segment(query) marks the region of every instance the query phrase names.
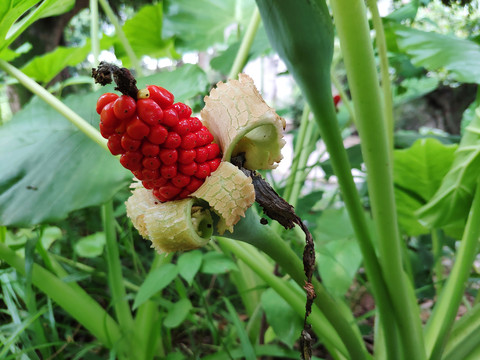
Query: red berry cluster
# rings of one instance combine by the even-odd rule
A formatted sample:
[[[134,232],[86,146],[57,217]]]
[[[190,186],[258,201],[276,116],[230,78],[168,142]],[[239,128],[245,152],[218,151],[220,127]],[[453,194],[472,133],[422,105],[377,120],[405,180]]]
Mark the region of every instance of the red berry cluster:
[[[136,100],[126,95],[119,96],[112,93],[106,93],[100,96],[97,102],[96,110],[100,115],[100,131],[103,137],[108,139],[108,147],[113,155],[121,155],[120,162],[124,167],[132,171],[136,178],[142,181],[145,188],[153,190],[153,194],[162,202],[185,198],[200,187],[208,176],[217,169],[221,161],[219,145],[213,142],[214,137],[198,118],[191,117],[192,109],[183,103],[174,103],[174,97],[169,91],[154,85],[149,85],[146,90],[140,90],[141,98]]]

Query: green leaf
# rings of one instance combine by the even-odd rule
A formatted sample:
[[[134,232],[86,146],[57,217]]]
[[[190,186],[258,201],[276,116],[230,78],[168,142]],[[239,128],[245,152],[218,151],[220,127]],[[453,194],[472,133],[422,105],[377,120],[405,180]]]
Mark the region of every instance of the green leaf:
[[[169,309],[168,313],[163,322],[163,325],[168,328],[175,328],[182,324],[190,312],[192,308],[191,301],[186,298],[184,298],[174,303],[171,309]]]
[[[399,23],[406,20],[414,20],[418,11],[419,5],[419,0],[413,0],[408,3],[407,4],[402,6],[391,13],[384,18],[395,21]]]
[[[118,161],[90,139],[36,96],[28,105],[14,116],[12,120],[0,127],[0,161],[2,168],[0,175],[0,224],[14,226],[28,226],[63,219],[73,210],[101,204],[110,198],[130,181],[131,174],[120,166]],[[95,105],[100,92],[67,97],[65,103],[82,117],[98,124],[98,115],[95,111]]]
[[[441,228],[445,229],[449,226],[455,226],[455,230],[451,230],[451,234],[458,238],[462,236],[462,228],[465,224],[470,208],[478,176],[478,170],[480,167],[480,118],[479,109],[477,109],[475,118],[466,129],[459,146],[455,154],[452,165],[448,172],[445,176],[439,188],[429,202],[419,210],[417,214],[421,220],[430,228]]]
[[[431,32],[427,32],[405,27],[395,26],[394,29],[399,49],[407,54],[411,59],[413,64],[417,66],[422,66],[429,70],[434,71],[445,69],[448,71],[452,78],[460,82],[469,83],[480,83],[480,45],[472,41],[449,35],[443,35]]]
[[[233,261],[232,259],[221,253],[213,252],[209,252],[204,255],[201,270],[202,273],[211,274],[218,274],[225,273],[231,271],[238,271],[238,267]]]
[[[51,80],[67,66],[74,66],[85,60],[90,51],[90,40],[82,47],[65,47],[59,46],[54,51],[35,57],[21,69],[25,74],[39,82],[47,83]]]
[[[175,278],[178,274],[178,268],[173,264],[165,264],[149,273],[145,280],[141,286],[134,300],[133,309],[135,309],[148,300],[157,293],[162,290],[170,284]]]
[[[272,289],[271,288],[263,291],[261,298],[261,303],[265,313],[268,322],[273,329],[279,340],[286,344],[291,349],[298,339],[303,327],[303,321],[287,302]]]
[[[323,212],[317,221],[317,226],[314,230],[318,255],[317,262],[319,265],[319,271],[326,288],[333,294],[339,296],[343,296],[350,286],[360,265],[362,258],[348,214],[344,208],[338,209],[329,208]]]
[[[166,1],[164,11],[164,36],[168,38],[172,36],[176,38],[176,47],[184,51],[203,51],[216,44],[224,44],[225,42],[227,28],[236,31],[238,26],[246,27],[254,9],[254,0],[248,0],[241,1],[231,0],[225,0],[221,1],[211,0],[176,0],[174,1]]]
[[[93,258],[102,255],[104,248],[106,242],[105,233],[101,232],[98,232],[91,235],[84,237],[76,242],[74,246],[74,250],[80,257]]]
[[[9,1],[0,1],[0,39],[5,39],[0,44],[0,52],[3,56],[3,50],[7,47],[27,28],[34,22],[41,18],[58,15],[68,11],[74,6],[76,0],[44,0],[40,5],[36,6],[41,0],[13,0]]]
[[[50,226],[43,229],[43,232],[41,240],[42,245],[44,249],[49,249],[50,247],[53,243],[54,242],[62,237],[62,230],[59,228],[54,226]]]
[[[153,84],[164,87],[170,91],[175,97],[175,102],[182,102],[195,96],[201,94],[205,94],[209,90],[210,84],[204,71],[199,66],[190,64],[187,64],[173,71],[160,72],[150,76],[137,79],[137,86],[140,88]]]
[[[189,285],[191,285],[195,276],[198,272],[202,263],[202,259],[203,257],[202,252],[198,250],[186,252],[180,255],[177,261],[178,270],[180,275],[186,280]]]
[[[346,149],[347,155],[352,169],[357,169],[362,170],[363,158],[360,144],[356,144]],[[320,164],[325,173],[327,179],[334,174],[330,158],[320,163]]]
[[[442,179],[449,170],[454,158],[454,154],[457,147],[456,145],[444,145],[437,140],[429,138],[417,140],[410,148],[401,150],[394,150],[394,176],[395,196],[396,200],[400,226],[405,233],[412,236],[429,233],[429,229],[425,228],[419,221],[415,213],[419,208],[427,203],[433,196],[440,186]]]
[[[154,5],[147,5],[143,7],[130,19],[124,23],[123,30],[136,55],[140,57],[146,55],[155,58],[165,57],[176,58],[180,56],[175,52],[173,40],[162,38],[163,8],[163,3],[160,2]],[[122,60],[126,60],[122,53],[115,52]],[[116,45],[120,45],[118,42]]]
[[[229,314],[235,328],[238,336],[240,340],[241,347],[243,351],[243,357],[247,360],[256,360],[257,358],[255,351],[250,341],[247,333],[238,315],[237,311],[233,305],[228,299],[224,297],[223,299],[227,308]]]
[[[225,74],[229,73],[233,64],[238,51],[240,47],[241,41],[237,41],[231,45],[224,51],[210,61],[210,65],[213,69]],[[266,54],[270,50],[270,46],[266,34],[264,27],[263,26],[258,29],[256,33],[255,38],[250,49],[248,57],[248,61],[254,60],[260,56]]]
[[[0,224],[24,227],[65,218],[71,211],[104,203],[131,181],[132,174],[123,168],[115,157],[94,143],[63,117],[38,98],[34,98],[32,102],[14,116],[12,120],[0,127],[0,161],[2,168],[0,175]],[[140,87],[148,83],[161,85],[173,91],[177,101],[181,101],[204,92],[208,85],[205,74],[198,66],[188,65],[171,72],[163,72],[144,78],[137,79]],[[99,95],[114,89],[112,85],[93,93],[71,96],[64,101],[72,110],[98,127],[99,117],[95,110],[95,105]]]

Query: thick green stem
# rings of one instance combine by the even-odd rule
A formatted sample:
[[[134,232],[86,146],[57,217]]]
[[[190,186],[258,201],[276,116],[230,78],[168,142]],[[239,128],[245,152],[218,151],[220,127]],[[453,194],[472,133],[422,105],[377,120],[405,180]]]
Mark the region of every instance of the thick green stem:
[[[108,151],[107,142],[94,127],[54,96],[44,88],[13,66],[3,60],[0,59],[0,68],[10,75],[18,80],[25,87],[44,101],[68,120],[87,136],[107,151]]]
[[[425,333],[425,338],[427,353],[430,359],[439,359],[443,350],[448,335],[456,315],[464,293],[465,286],[467,281],[479,248],[480,228],[480,195],[480,181],[478,181],[474,197],[461,243],[457,253],[455,263],[451,271],[447,281],[434,308],[433,312],[426,326]]]
[[[298,284],[302,287],[305,285],[305,276],[302,262],[289,246],[281,239],[279,235],[271,230],[269,226],[264,226],[260,224],[260,219],[253,209],[249,209],[246,214],[246,218],[241,221],[236,225],[234,233],[229,236],[230,238],[246,242],[254,246],[268,255]],[[330,323],[335,329],[342,339],[352,359],[363,359],[368,357],[362,342],[361,336],[357,328],[352,314],[348,308],[341,300],[332,298],[327,292],[321,283],[313,279],[313,284],[317,295],[315,303],[323,313]]]
[[[389,67],[385,34],[382,20],[379,13],[377,5],[377,0],[367,0],[366,2],[371,14],[373,26],[376,34],[376,43],[380,65],[381,81],[383,96],[383,104],[384,116],[386,124],[387,134],[387,138],[389,142],[390,156],[392,160],[393,152],[394,116],[393,115],[393,100],[391,88],[391,84],[389,71]]]
[[[434,260],[434,265],[433,269],[435,278],[435,287],[437,296],[441,293],[443,285],[444,277],[444,269],[442,263],[442,258],[443,246],[444,242],[442,230],[438,229],[434,229],[431,233],[432,243],[432,249]]]
[[[123,331],[133,331],[133,320],[128,302],[126,298],[126,292],[123,281],[122,270],[122,266],[120,258],[115,229],[115,220],[113,214],[113,206],[112,199],[102,206],[102,214],[104,231],[106,239],[106,256],[108,271],[108,278],[112,297],[112,301],[117,317],[119,323]],[[129,337],[134,335],[132,334],[128,334]]]
[[[222,247],[227,249],[244,262],[259,276],[284,299],[288,302],[295,312],[303,319],[305,312],[304,295],[295,288],[274,274],[272,268],[268,262],[256,253],[254,256],[246,245],[227,238],[217,238]],[[342,341],[335,330],[325,317],[314,307],[312,313],[309,318],[315,333],[321,337],[330,352],[334,352],[334,348],[344,355],[347,356],[347,351]]]
[[[392,165],[389,154],[390,150],[380,92],[365,7],[362,0],[333,0],[332,6],[335,22],[343,53],[350,87],[354,104],[357,124],[360,135],[363,156],[368,172],[368,185],[373,216],[375,224],[383,276],[390,295],[404,348],[406,359],[425,359],[425,350],[423,344],[423,336],[418,307],[412,285],[409,281],[403,267],[401,240],[399,234],[393,187]],[[375,290],[378,290],[379,283],[373,283]],[[365,259],[367,265],[371,259]],[[382,320],[385,314],[382,310]]]
[[[109,4],[107,0],[98,0],[102,8],[112,24],[114,25],[116,33],[129,58],[133,68],[134,68],[138,76],[142,76],[143,72],[139,61],[119,22],[117,18]]]
[[[455,323],[448,337],[447,343],[444,350],[442,359],[447,360],[452,360],[463,359],[474,349],[480,347],[480,304],[476,304],[471,310]]]
[[[90,7],[89,5],[90,13],[90,30],[91,44],[92,52],[94,59],[94,66],[96,67],[98,64],[100,51],[99,32],[99,21],[98,4],[98,0],[90,0]]]
[[[244,67],[247,61],[248,56],[253,42],[260,23],[261,19],[258,9],[255,6],[255,9],[242,41],[239,49],[236,56],[230,72],[227,78],[233,79],[237,77]]]
[[[85,291],[72,288],[48,271],[34,263],[32,273],[32,283],[53,300],[81,324],[106,347],[111,349],[115,347],[123,348],[121,332],[118,325],[113,318],[90,297]],[[25,275],[25,261],[16,255],[7,245],[0,243],[0,258],[16,270],[20,274]]]

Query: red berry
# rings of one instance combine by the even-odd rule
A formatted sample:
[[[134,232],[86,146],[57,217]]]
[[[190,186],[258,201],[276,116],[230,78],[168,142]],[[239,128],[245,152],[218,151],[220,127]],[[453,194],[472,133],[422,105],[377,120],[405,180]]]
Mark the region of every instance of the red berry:
[[[121,138],[121,146],[127,151],[135,151],[140,148],[141,144],[141,142],[142,141],[131,138],[128,134],[124,134]]]
[[[150,129],[150,132],[147,138],[151,142],[155,144],[160,144],[164,143],[168,135],[168,131],[167,130],[164,126],[160,125],[156,125]]]
[[[151,181],[144,180],[143,182],[142,180],[142,185],[147,189],[151,190],[155,188],[155,186],[154,186],[152,181],[150,180]]]
[[[137,171],[141,169],[142,165],[142,161],[143,157],[141,153],[137,151],[132,151],[134,152],[127,152],[123,154],[120,158],[120,163],[126,168],[132,171]]]
[[[164,114],[162,123],[167,126],[172,128],[178,124],[179,118],[176,111],[172,108],[169,108],[164,110]]]
[[[198,147],[198,139],[196,134],[194,133],[189,133],[185,135],[184,135],[182,139],[181,140],[181,145],[180,145],[182,149],[187,149],[185,150],[194,149],[197,145]]]
[[[159,187],[165,185],[168,181],[168,180],[162,177],[160,177],[152,181],[153,186],[155,187]]]
[[[158,170],[144,169],[142,171],[142,175],[145,180],[150,181],[151,181],[158,178],[159,176],[159,172]]]
[[[102,136],[103,137],[107,139],[113,134],[115,133],[115,128],[107,127],[101,122],[100,121],[99,128],[100,132]]]
[[[200,130],[195,133],[197,136],[197,146],[201,146],[209,144],[215,139],[208,129],[204,125]]]
[[[163,145],[163,147],[170,149],[174,149],[180,146],[182,142],[183,142],[181,136],[174,132],[169,132],[167,137]]]
[[[181,194],[177,195],[177,199],[183,199],[187,198],[190,194],[191,192],[186,189],[184,189],[179,193]]]
[[[171,165],[162,165],[160,169],[160,173],[162,177],[166,179],[170,179],[177,175],[177,165],[175,164]]]
[[[204,163],[208,158],[208,151],[206,147],[204,146],[205,147],[200,147],[196,148],[196,158],[195,158],[197,163]]]
[[[193,149],[188,150],[182,149],[178,149],[178,162],[181,164],[188,164],[194,161],[196,156],[196,151]]]
[[[154,100],[157,104],[161,106],[162,109],[166,109],[172,105],[174,101],[174,97],[172,93],[171,93],[167,90],[161,87],[155,85],[146,86],[150,94],[150,98]]]
[[[211,173],[212,173],[217,170],[221,162],[221,160],[220,158],[216,158],[216,159],[211,160],[207,162],[210,168]]]
[[[141,170],[136,170],[138,171],[132,171],[132,173],[135,177],[136,178],[139,180],[143,180],[143,176]]]
[[[204,180],[201,180],[195,177],[193,177],[190,182],[187,186],[186,189],[190,191],[192,193],[196,191],[204,182]]]
[[[208,155],[207,160],[211,160],[215,158],[220,154],[220,150],[219,145],[215,143],[212,143],[205,146],[206,150],[207,148]]]
[[[121,135],[125,133],[126,129],[126,122],[124,121],[120,123],[120,125],[115,128],[115,133],[120,134],[121,134]]]
[[[197,178],[204,179],[210,175],[210,168],[209,164],[205,163],[201,164],[199,164],[196,172],[195,175]]]
[[[129,122],[126,128],[126,131],[130,137],[140,140],[149,135],[150,130],[149,126],[137,117],[136,117],[131,121]]]
[[[173,131],[177,133],[181,136],[183,136],[190,132],[190,123],[189,121],[184,119],[185,120],[180,120],[177,125],[172,128]]]
[[[171,179],[171,183],[175,186],[181,188],[182,188],[188,185],[191,179],[191,177],[186,175],[181,174],[177,174],[176,176]]]
[[[190,128],[192,132],[195,132],[201,129],[203,125],[201,121],[196,117],[192,117],[188,120],[190,124]]]
[[[154,144],[146,140],[144,140],[141,147],[141,151],[143,155],[151,157],[156,156],[159,152],[160,149],[158,145],[156,144]]]
[[[185,175],[190,176],[194,175],[197,170],[197,163],[193,162],[192,163],[184,165],[185,164],[180,164],[178,165],[178,169],[181,173]]]
[[[98,100],[96,106],[96,112],[99,114],[101,114],[102,109],[108,104],[114,102],[118,97],[118,95],[113,93],[104,93],[106,94],[101,95]]]
[[[176,187],[170,184],[168,184],[154,190],[153,194],[161,201],[165,202],[166,201],[171,200],[177,196],[181,191],[181,188]]]
[[[337,107],[337,106],[341,100],[341,99],[340,95],[335,95],[333,98],[334,106]]]
[[[145,157],[142,162],[143,167],[146,169],[151,170],[158,170],[161,164],[160,160],[156,157]]]
[[[100,120],[102,124],[106,127],[111,128],[116,128],[119,124],[120,126],[121,120],[114,115],[114,110],[113,103],[108,103],[102,110],[100,116]]]
[[[180,103],[176,103],[174,104],[173,105],[174,110],[175,109],[177,113],[179,118],[188,118],[190,117],[192,113],[192,109],[188,106],[186,104]]]
[[[150,98],[146,99],[139,99],[137,102],[137,113],[141,120],[147,124],[153,126],[161,123],[163,119],[163,110],[155,101]]]
[[[114,112],[117,118],[121,120],[126,120],[132,117],[135,113],[136,108],[136,104],[135,100],[131,97],[126,95],[121,95],[114,103]]]
[[[164,165],[172,165],[176,163],[178,158],[178,155],[177,150],[173,149],[161,149],[159,153],[159,157],[161,161]]]
[[[112,155],[119,155],[124,153],[125,151],[122,146],[121,144],[121,140],[122,136],[118,134],[112,134],[108,139],[107,145]]]

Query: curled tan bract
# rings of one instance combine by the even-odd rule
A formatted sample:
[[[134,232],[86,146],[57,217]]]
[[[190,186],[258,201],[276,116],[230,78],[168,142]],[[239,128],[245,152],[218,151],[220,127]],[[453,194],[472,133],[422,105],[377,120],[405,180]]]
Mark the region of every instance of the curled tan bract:
[[[153,195],[151,191],[140,186],[133,190],[133,195],[126,201],[127,216],[131,219],[133,224],[142,237],[152,241],[152,246],[160,253],[166,253],[196,249],[205,245],[210,239],[213,233],[213,221],[210,211],[201,206],[196,205],[197,200],[192,198],[162,203],[157,200]]]
[[[241,73],[238,80],[232,80],[226,83],[219,83],[205,99],[206,105],[201,113],[204,124],[214,136],[223,153],[223,160],[219,166],[189,198],[162,203],[154,197],[151,191],[144,188],[140,182],[133,182],[133,193],[126,203],[127,214],[142,237],[152,241],[152,246],[160,253],[191,250],[205,245],[213,234],[214,218],[217,226],[217,230],[221,235],[226,231],[234,232],[234,225],[238,222],[255,200],[255,192],[251,178],[247,176],[238,168],[229,162],[231,157],[241,153],[245,154],[245,168],[252,170],[274,168],[282,158],[281,149],[285,142],[282,134],[285,127],[285,120],[278,116],[275,111],[266,104],[255,87],[251,78]],[[147,93],[139,90],[139,98],[148,97]],[[212,218],[212,212],[217,215]]]
[[[222,162],[217,170],[209,176],[201,187],[191,194],[191,196],[207,201],[213,210],[219,215],[220,219],[217,229],[221,235],[226,230],[233,232],[233,227],[240,219],[244,215],[246,210],[252,205],[255,200],[255,193],[251,178],[246,176],[242,171],[232,164],[228,162]]]
[[[202,120],[213,135],[223,151],[223,161],[229,161],[231,157],[244,152],[246,160],[244,167],[251,170],[275,168],[282,157],[281,150],[284,145],[283,132],[286,122],[274,110],[267,105],[259,93],[250,77],[244,74],[239,74],[239,80],[231,80],[226,83],[221,82],[211,91],[209,96],[205,97],[205,106],[201,113]]]

